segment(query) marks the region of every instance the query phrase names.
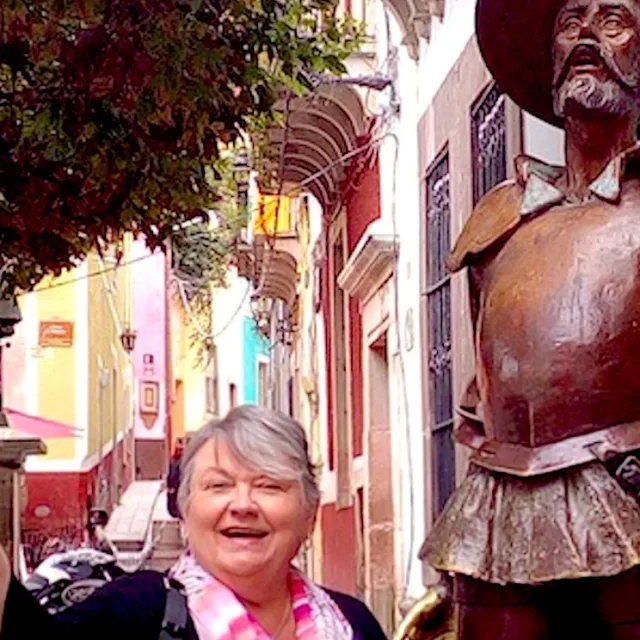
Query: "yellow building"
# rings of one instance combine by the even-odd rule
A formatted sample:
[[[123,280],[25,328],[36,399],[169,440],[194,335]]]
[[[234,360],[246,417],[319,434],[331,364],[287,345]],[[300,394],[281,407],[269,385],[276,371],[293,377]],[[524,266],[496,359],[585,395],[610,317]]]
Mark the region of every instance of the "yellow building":
[[[211,332],[211,323],[205,318],[196,314],[178,280],[174,280],[171,287],[170,304],[171,357],[173,377],[171,415],[172,450],[177,438],[183,437],[189,432],[197,430],[209,419],[217,414],[217,394],[215,368],[216,360],[213,353],[207,358],[205,346]]]
[[[72,543],[81,538],[89,506],[112,507],[133,477],[132,425],[133,419],[133,380],[129,354],[123,346],[131,324],[131,267],[128,263],[129,241],[120,248],[119,264],[111,250],[103,258],[93,253],[78,268],[42,282],[34,292],[20,296],[19,302],[23,319],[16,327],[16,333],[3,348],[3,399],[13,425],[44,437],[47,455],[30,458],[26,463],[28,502],[22,519],[27,548],[37,546],[45,536],[56,535]]]
[[[196,430],[203,424],[206,416],[206,372],[198,357],[198,350],[191,336],[193,328],[184,304],[180,295],[172,295],[170,304],[171,322],[171,349],[173,369],[173,393],[171,410],[172,440],[172,449],[177,438],[184,437],[185,432]]]

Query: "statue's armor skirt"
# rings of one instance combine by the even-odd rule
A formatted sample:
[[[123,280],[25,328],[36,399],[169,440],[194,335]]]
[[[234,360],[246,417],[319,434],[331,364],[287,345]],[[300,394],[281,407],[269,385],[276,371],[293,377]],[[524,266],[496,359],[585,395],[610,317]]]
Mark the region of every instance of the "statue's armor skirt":
[[[627,495],[602,465],[597,462],[529,478],[520,478],[473,466],[468,476],[454,494],[421,549],[420,557],[438,570],[462,574],[493,583],[534,584],[563,579],[616,575],[640,563],[640,507],[633,498]]]

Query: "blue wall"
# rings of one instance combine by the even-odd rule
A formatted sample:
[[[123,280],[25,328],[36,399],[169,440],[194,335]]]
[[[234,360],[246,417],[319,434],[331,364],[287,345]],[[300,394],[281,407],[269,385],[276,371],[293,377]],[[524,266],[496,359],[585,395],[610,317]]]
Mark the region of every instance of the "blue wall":
[[[256,404],[259,398],[258,381],[258,355],[269,356],[268,340],[257,332],[256,321],[251,317],[245,317],[243,328],[243,370],[244,385],[243,394],[244,402]]]

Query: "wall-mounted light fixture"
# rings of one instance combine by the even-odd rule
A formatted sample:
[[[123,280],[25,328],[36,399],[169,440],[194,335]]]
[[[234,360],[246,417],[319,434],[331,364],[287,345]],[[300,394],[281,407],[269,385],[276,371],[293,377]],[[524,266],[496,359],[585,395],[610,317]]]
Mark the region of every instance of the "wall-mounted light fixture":
[[[137,332],[133,330],[126,324],[120,336],[120,340],[123,348],[127,354],[132,353],[134,349],[137,336]]]
[[[250,181],[251,169],[248,152],[246,148],[242,147],[236,154],[234,163],[233,172],[237,190],[238,207],[242,210],[246,209],[248,202],[249,185]]]
[[[393,81],[391,77],[381,74],[365,75],[353,77],[343,76],[335,76],[325,73],[316,75],[312,79],[314,86],[327,85],[350,85],[377,91],[382,91],[391,85]]]
[[[291,346],[293,343],[293,339],[296,331],[296,327],[290,318],[283,318],[278,320],[276,327],[276,340],[286,346]]]
[[[256,327],[259,334],[269,339],[271,321],[271,310],[268,301],[259,297],[253,297],[250,302],[252,315],[256,323]]]

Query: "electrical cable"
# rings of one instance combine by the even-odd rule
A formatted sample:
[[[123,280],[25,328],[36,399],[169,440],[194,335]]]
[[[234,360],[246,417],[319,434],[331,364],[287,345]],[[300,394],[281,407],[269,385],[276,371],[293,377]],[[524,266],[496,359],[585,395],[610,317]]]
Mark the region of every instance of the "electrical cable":
[[[248,296],[251,290],[251,283],[249,282],[241,299],[240,302],[234,312],[230,317],[228,321],[224,324],[222,328],[213,334],[211,338],[214,339],[218,338],[221,335],[229,328],[237,316],[241,311]]]
[[[49,285],[40,287],[33,290],[19,293],[18,296],[23,296],[32,293],[37,293],[50,290],[77,283],[78,282],[100,276],[106,273],[114,272],[121,268],[153,257],[160,254],[154,253],[150,253],[130,260],[121,262],[111,267],[94,271],[70,280],[66,280],[61,282],[55,282]]]
[[[400,251],[397,224],[397,174],[399,162],[400,141],[396,132],[388,131],[381,137],[390,137],[394,142],[391,199],[391,219],[393,240],[394,268],[392,277],[394,285],[394,312],[396,324],[396,346],[400,371],[400,380],[403,409],[405,420],[406,457],[408,471],[409,527],[409,539],[405,570],[405,591],[408,587],[414,562],[415,528],[415,498],[413,450],[411,444],[411,422],[405,360],[402,346],[400,309],[399,276]],[[387,56],[385,60],[385,64],[389,63],[397,54],[397,50],[391,44],[391,24],[388,10],[385,6],[384,13],[386,34]],[[388,127],[393,117],[393,113],[389,112],[384,120]],[[392,84],[392,95],[396,89]]]
[[[123,324],[119,316],[115,303],[113,290],[107,279],[106,271],[104,269],[101,273],[103,285],[103,289],[105,293],[111,315],[116,329],[117,335],[121,335]],[[102,262],[104,264],[103,259]]]
[[[394,261],[393,279],[394,283],[394,313],[396,321],[396,345],[400,368],[400,377],[403,407],[405,418],[406,454],[409,482],[409,535],[408,554],[406,568],[406,580],[408,585],[414,560],[413,553],[415,541],[415,499],[413,453],[411,443],[411,425],[406,370],[404,359],[401,334],[399,283],[399,267],[400,251],[397,233],[397,172],[399,160],[399,138],[394,132],[387,132],[386,136],[391,138],[394,142],[393,168],[392,175],[392,192],[391,215],[393,241]]]
[[[294,187],[280,196],[287,197],[299,193],[308,184],[329,172],[336,166],[343,163],[359,154],[369,150],[375,145],[380,143],[387,137],[394,134],[386,133],[379,136],[374,137],[365,144],[349,151],[333,161],[322,169],[307,177]],[[154,252],[126,261],[105,269],[101,269],[70,280],[55,283],[35,289],[31,292],[19,293],[20,297],[30,293],[36,293],[55,289],[100,276],[107,273],[116,271],[121,268],[153,257],[160,254]],[[250,280],[247,288],[238,307],[220,331],[209,337],[213,340],[226,331],[240,312],[252,288]],[[262,268],[266,279],[266,267]],[[259,296],[259,290],[254,293]],[[273,231],[278,233],[277,228]]]
[[[175,276],[172,281],[176,286],[184,308],[192,322],[194,327],[203,338],[209,340],[215,340],[227,330],[242,310],[245,302],[251,290],[251,283],[249,282],[241,299],[238,305],[228,320],[221,329],[214,333],[209,334],[202,326],[195,315],[184,290],[185,282]]]
[[[205,339],[209,339],[210,337],[209,333],[202,327],[189,302],[184,289],[185,282],[175,276],[172,281],[178,291],[181,300],[184,308],[192,324],[198,333]]]
[[[386,136],[386,134],[379,137],[373,138],[365,144],[344,154],[322,169],[307,177],[294,187],[288,191],[281,194],[281,197],[287,197],[298,194],[306,185],[323,176],[337,166],[357,155],[366,151],[376,144],[382,141]],[[77,282],[99,276],[103,273],[107,273],[116,271],[121,268],[153,257],[160,254],[153,252],[129,260],[121,262],[111,267],[104,269],[97,270],[79,277],[61,282],[55,282],[49,285],[36,288],[33,291],[23,292],[18,295],[22,296],[31,293],[46,291],[73,284]],[[258,210],[257,206],[252,212],[253,213]]]
[[[19,293],[18,296],[23,296],[30,293],[36,293],[70,285],[88,279],[99,276],[105,273],[115,272],[124,267],[151,258],[160,254],[157,252],[152,252],[126,261],[122,261],[112,267],[106,267],[78,277],[60,282],[55,282],[49,285],[38,287],[32,290]],[[3,269],[0,269],[0,276],[2,275]],[[201,235],[208,235],[205,231]],[[198,237],[198,233],[191,237]],[[5,268],[9,265],[5,265]]]

